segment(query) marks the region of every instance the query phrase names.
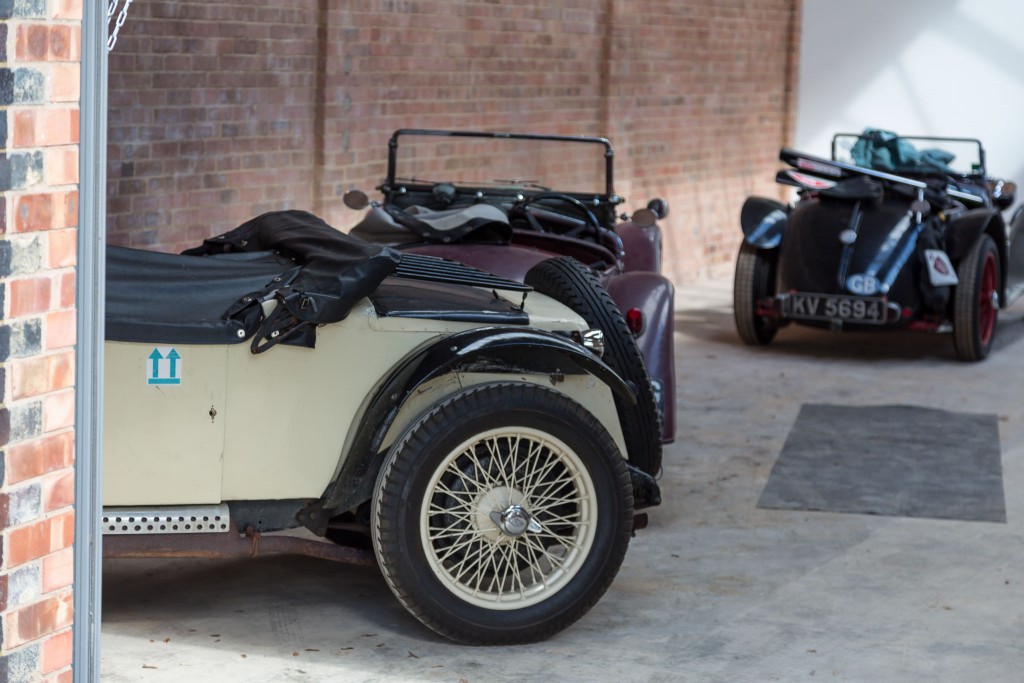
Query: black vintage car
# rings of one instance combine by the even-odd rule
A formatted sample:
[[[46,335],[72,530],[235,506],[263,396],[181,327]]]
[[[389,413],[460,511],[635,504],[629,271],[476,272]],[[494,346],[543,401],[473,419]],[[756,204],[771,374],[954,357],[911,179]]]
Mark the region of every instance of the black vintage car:
[[[999,308],[1009,306],[1024,290],[1024,214],[1019,208],[1008,221],[1003,215],[1015,200],[1016,184],[987,176],[983,145],[976,139],[905,137],[877,129],[858,134],[837,134],[833,139],[831,160],[783,148],[779,158],[790,166],[777,174],[777,182],[798,188],[798,201],[790,207],[772,199],[749,197],[742,208],[741,222],[744,238],[739,251],[734,282],[735,323],[742,341],[754,345],[770,343],[779,328],[791,322],[838,331],[907,329],[934,332],[952,332],[957,356],[964,360],[983,360],[991,350]]]

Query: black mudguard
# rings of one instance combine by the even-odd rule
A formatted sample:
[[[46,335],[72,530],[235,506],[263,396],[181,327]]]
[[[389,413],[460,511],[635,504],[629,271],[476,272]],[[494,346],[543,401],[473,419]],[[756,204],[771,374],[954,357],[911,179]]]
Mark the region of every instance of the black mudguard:
[[[1024,294],[1024,204],[1016,209],[1009,224],[1007,239],[1006,273],[1004,278],[1006,294],[1002,299],[1002,305],[1007,306],[1012,304],[1015,299]]]
[[[478,328],[446,337],[415,352],[398,364],[382,383],[353,426],[354,434],[335,480],[328,486],[320,501],[300,513],[299,522],[321,536],[330,516],[353,508],[369,500],[383,459],[380,455],[381,445],[405,400],[421,385],[436,377],[459,371],[510,373],[592,374],[616,393],[632,401],[636,400],[634,392],[620,377],[596,356],[568,339],[549,332],[528,328]]]
[[[954,264],[958,263],[967,253],[981,234],[988,233],[992,238],[998,250],[1001,272],[1000,300],[1006,302],[1006,292],[1008,254],[1006,225],[1002,216],[998,211],[990,208],[984,208],[967,211],[949,222],[946,227],[944,238],[946,252]]]
[[[753,246],[763,249],[773,249],[778,247],[787,228],[789,210],[787,206],[777,201],[761,197],[749,197],[744,203],[741,212],[740,223],[746,241]]]

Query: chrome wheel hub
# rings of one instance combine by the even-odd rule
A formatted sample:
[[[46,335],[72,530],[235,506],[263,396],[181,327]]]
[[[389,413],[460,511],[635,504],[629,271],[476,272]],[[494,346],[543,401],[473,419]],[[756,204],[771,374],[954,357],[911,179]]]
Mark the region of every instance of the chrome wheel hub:
[[[518,505],[511,505],[504,511],[493,511],[489,513],[489,517],[502,532],[510,536],[517,537],[528,531],[536,533],[542,530],[540,524],[522,507]]]

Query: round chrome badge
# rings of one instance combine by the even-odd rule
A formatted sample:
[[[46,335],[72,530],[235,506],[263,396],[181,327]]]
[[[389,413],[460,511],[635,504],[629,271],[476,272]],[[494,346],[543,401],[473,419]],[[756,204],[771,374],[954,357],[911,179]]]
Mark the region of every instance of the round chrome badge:
[[[839,239],[842,244],[847,245],[851,245],[856,241],[857,237],[857,233],[851,229],[847,229],[842,231],[839,235]]]

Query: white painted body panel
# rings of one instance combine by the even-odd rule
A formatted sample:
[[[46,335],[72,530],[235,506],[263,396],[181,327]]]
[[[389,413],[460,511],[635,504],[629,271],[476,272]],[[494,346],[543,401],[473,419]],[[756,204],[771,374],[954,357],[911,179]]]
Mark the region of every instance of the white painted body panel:
[[[396,364],[418,348],[457,331],[476,328],[480,324],[376,316],[370,301],[363,301],[342,322],[318,328],[316,349],[279,345],[259,355],[251,354],[248,343],[229,345],[174,345],[180,358],[181,384],[176,386],[148,385],[147,374],[154,344],[107,342],[103,506],[210,504],[231,500],[318,498],[337,472],[353,426],[357,424],[367,399]],[[589,409],[609,430],[624,454],[625,450],[610,389],[590,376],[568,376],[554,387],[548,375],[500,375],[462,373],[435,379],[422,387],[400,412],[388,436],[388,445],[423,409],[463,387],[491,381],[511,380],[537,382],[561,391]],[[550,298],[531,292],[525,305],[533,327],[562,331],[587,329],[583,320]]]
[[[226,358],[230,347],[217,345],[203,346],[174,345],[181,357],[181,385],[147,385],[151,362],[148,358],[156,345],[107,341],[105,345],[105,377],[103,497],[105,505],[145,505],[171,502],[185,504],[219,502],[220,494],[225,422],[223,418],[227,385]],[[211,418],[211,408],[217,411],[217,417]]]

